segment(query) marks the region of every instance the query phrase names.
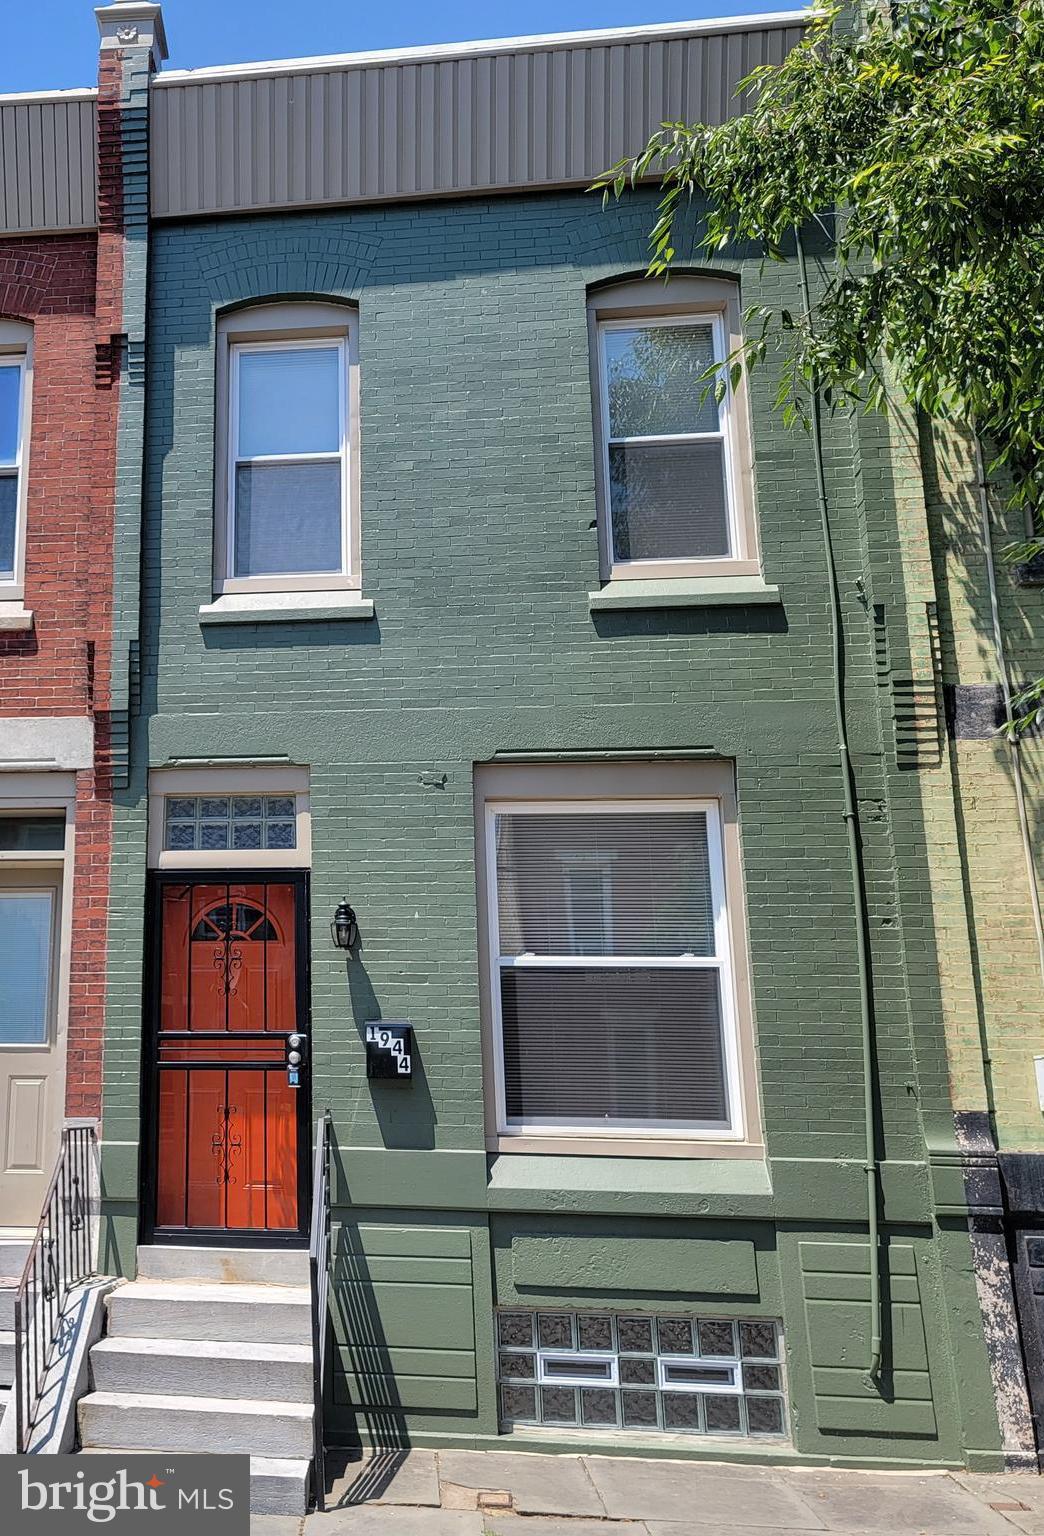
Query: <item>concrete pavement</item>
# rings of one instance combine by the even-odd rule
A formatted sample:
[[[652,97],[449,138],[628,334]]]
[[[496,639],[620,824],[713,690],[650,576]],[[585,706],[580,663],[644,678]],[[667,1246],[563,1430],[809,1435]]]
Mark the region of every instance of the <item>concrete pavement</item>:
[[[254,1516],[250,1536],[1020,1536],[1044,1536],[1044,1480],[1028,1473],[993,1477],[953,1473],[882,1473],[586,1456],[544,1456],[525,1453],[417,1450],[393,1452],[347,1463],[329,1491],[327,1512],[304,1518]]]

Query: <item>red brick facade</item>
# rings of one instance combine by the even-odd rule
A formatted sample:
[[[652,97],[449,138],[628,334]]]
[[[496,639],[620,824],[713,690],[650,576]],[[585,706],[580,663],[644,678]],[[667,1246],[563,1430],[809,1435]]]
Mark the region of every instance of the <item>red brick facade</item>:
[[[33,325],[32,413],[29,452],[24,606],[35,614],[32,631],[0,634],[0,733],[6,716],[95,717],[95,767],[78,773],[66,1104],[66,1114],[96,1116],[100,1113],[106,931],[111,840],[111,784],[109,742],[112,611],[112,545],[117,389],[107,366],[95,367],[100,357],[107,362],[108,325],[99,326],[96,310],[98,242],[93,234],[0,240],[0,316]]]

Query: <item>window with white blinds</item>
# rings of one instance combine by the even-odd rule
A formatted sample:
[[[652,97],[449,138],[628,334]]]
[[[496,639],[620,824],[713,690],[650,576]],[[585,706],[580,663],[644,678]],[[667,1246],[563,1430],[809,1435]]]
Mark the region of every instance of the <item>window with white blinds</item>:
[[[734,1010],[718,803],[711,801],[657,802],[487,804],[491,952],[499,1119],[501,1131],[607,1132],[736,1133]]]

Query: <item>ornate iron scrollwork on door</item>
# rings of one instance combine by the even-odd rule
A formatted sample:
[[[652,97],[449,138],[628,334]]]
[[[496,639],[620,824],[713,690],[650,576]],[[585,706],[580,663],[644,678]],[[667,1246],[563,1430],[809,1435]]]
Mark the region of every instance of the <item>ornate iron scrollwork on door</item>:
[[[232,1120],[240,1112],[235,1104],[223,1104],[218,1111],[220,1126],[212,1137],[211,1148],[213,1155],[220,1160],[220,1165],[214,1182],[224,1185],[234,1185],[238,1182],[231,1170],[232,1159],[242,1151],[242,1139],[237,1128],[233,1127]]]
[[[200,917],[192,931],[192,942],[214,942],[213,965],[221,977],[225,997],[235,993],[243,963],[242,943],[275,940],[277,935],[274,925],[264,911],[250,903],[242,901],[226,901],[215,905]]]

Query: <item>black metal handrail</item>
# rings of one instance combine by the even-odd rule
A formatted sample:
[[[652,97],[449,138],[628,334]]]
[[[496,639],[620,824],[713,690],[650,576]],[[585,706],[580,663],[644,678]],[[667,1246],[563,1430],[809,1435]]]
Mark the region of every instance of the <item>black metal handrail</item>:
[[[92,1174],[97,1151],[96,1124],[92,1121],[68,1121],[62,1129],[59,1155],[43,1204],[42,1214],[15,1294],[15,1405],[17,1450],[24,1454],[28,1448],[51,1356],[70,1289],[93,1273],[94,1263],[91,1217]]]
[[[317,1121],[316,1130],[309,1254],[312,1324],[314,1417],[313,1481],[316,1509],[325,1510],[325,1452],[324,1413],[328,1327],[328,1304],[331,1249],[330,1162],[330,1116],[327,1110]]]

